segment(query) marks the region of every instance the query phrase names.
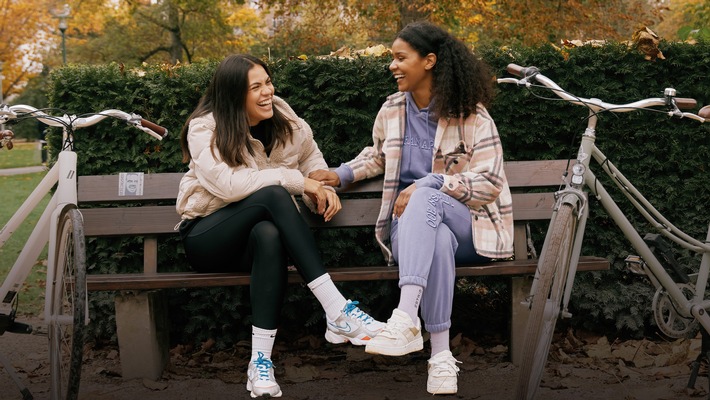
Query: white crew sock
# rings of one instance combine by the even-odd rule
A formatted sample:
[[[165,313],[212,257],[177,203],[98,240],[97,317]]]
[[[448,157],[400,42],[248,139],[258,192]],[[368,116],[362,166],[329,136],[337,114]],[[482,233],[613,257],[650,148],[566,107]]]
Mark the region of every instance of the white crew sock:
[[[397,308],[406,313],[410,316],[415,326],[418,319],[418,313],[423,291],[423,287],[416,285],[404,285],[401,287],[400,300]]]
[[[263,358],[271,359],[272,351],[274,345],[277,329],[269,330],[252,326],[252,351],[251,360],[257,360],[259,352],[263,353]]]
[[[307,285],[321,304],[327,316],[331,320],[336,320],[346,305],[347,301],[334,284],[328,273],[326,273],[307,284]]]
[[[450,350],[450,344],[449,329],[441,332],[431,332],[430,335],[431,353],[432,357],[441,352],[442,351]]]

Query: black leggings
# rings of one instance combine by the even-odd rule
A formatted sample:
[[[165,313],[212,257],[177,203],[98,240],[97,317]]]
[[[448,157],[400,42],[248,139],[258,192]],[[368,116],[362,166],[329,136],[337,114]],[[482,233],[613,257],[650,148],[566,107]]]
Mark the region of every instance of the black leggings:
[[[232,203],[205,217],[184,221],[180,226],[180,232],[188,260],[192,267],[199,272],[251,271],[250,292],[253,325],[263,329],[277,329],[287,282],[287,262],[289,255],[305,282],[311,282],[326,272],[312,234],[309,227],[302,217],[287,190],[280,186],[266,186],[241,201]]]

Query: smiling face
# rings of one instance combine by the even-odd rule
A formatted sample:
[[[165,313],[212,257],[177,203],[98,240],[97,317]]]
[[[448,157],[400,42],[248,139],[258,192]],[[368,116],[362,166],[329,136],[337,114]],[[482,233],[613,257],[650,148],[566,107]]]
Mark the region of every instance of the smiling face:
[[[262,121],[273,117],[272,101],[274,93],[274,88],[270,77],[261,65],[255,65],[248,71],[248,85],[245,104],[250,127],[258,124]]]
[[[129,192],[133,193],[137,192],[139,179],[137,174],[127,174],[126,177],[126,190]]]
[[[393,43],[392,47],[393,61],[390,63],[389,68],[397,82],[398,90],[404,92],[408,91],[412,93],[419,108],[427,107],[430,101],[433,76],[432,69],[436,62],[436,57],[433,53],[423,57],[408,43],[400,38],[397,38]]]

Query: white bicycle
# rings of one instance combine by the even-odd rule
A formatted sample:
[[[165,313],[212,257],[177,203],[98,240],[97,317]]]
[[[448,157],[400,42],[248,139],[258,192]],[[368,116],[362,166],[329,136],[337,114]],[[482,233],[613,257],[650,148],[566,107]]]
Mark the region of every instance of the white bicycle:
[[[702,123],[710,121],[710,106],[705,106],[695,114],[680,109],[693,109],[698,105],[694,99],[676,97],[676,89],[666,87],[663,97],[648,98],[625,104],[611,104],[598,99],[580,97],[564,90],[535,67],[524,67],[509,63],[507,71],[518,78],[499,78],[498,83],[511,83],[530,90],[550,91],[566,102],[588,109],[587,125],[578,148],[576,161],[572,161],[572,174],[566,177],[563,188],[557,192],[553,213],[539,259],[535,277],[525,306],[530,308],[515,398],[529,400],[534,398],[542,378],[557,320],[571,317],[568,307],[589,212],[588,195],[593,195],[640,256],[630,256],[625,260],[633,272],[646,276],[656,289],[652,307],[658,328],[668,337],[680,338],[694,335],[700,325],[705,332],[710,332],[710,303],[705,294],[710,275],[710,227],[705,240],[697,240],[672,224],[655,208],[597,147],[596,140],[605,134],[596,129],[599,116],[604,113],[651,112],[671,118],[692,120]],[[608,191],[605,185],[589,167],[597,164],[634,207],[658,232],[643,237]],[[663,238],[699,255],[701,261],[696,274],[689,276],[681,271],[672,255],[665,251],[666,243]],[[549,98],[536,96],[544,101]]]
[[[54,193],[13,266],[0,287],[0,336],[6,332],[17,333],[31,333],[34,329],[30,325],[14,321],[17,314],[18,293],[44,248],[48,243],[46,291],[44,317],[49,339],[50,371],[50,399],[55,400],[72,400],[78,397],[82,360],[84,327],[88,321],[86,282],[85,247],[82,216],[77,207],[77,156],[73,147],[75,130],[93,125],[109,117],[123,121],[161,140],[168,134],[167,130],[135,114],[113,109],[82,115],[72,115],[54,116],[27,105],[8,106],[3,104],[0,108],[0,124],[7,124],[28,119],[36,119],[50,126],[63,128],[62,145],[57,161],[29,196],[0,231],[0,249],[48,193],[56,186]],[[32,395],[16,375],[13,368],[0,353],[0,360],[26,400],[33,399]],[[0,147],[12,148],[12,132],[6,129],[0,136]]]

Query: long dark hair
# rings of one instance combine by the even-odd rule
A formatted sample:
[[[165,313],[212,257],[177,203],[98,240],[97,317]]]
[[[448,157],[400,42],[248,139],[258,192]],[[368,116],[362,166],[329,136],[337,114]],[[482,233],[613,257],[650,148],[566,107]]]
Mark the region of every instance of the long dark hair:
[[[471,49],[464,43],[439,27],[427,21],[417,21],[407,25],[397,34],[398,38],[408,43],[420,56],[425,57],[431,53],[437,55],[437,62],[433,68],[432,99],[433,112],[440,117],[467,117],[471,114],[475,114],[477,103],[481,103],[485,106],[489,106],[493,98],[494,93],[493,84],[493,77],[487,64],[475,56]]]
[[[189,124],[192,119],[212,113],[217,126],[210,145],[214,153],[215,147],[224,162],[229,166],[234,167],[245,164],[245,149],[250,155],[254,156],[254,151],[248,139],[250,128],[245,103],[249,84],[248,79],[248,72],[257,65],[262,66],[270,78],[271,73],[266,63],[256,57],[246,54],[229,55],[218,65],[209,85],[197,106],[184,125],[181,132],[181,144],[183,156],[183,162],[189,162],[191,158],[187,138]],[[268,120],[262,121],[267,137],[271,138],[272,147],[285,144],[286,140],[292,138],[293,130],[289,119],[275,107],[273,107],[273,117]]]

